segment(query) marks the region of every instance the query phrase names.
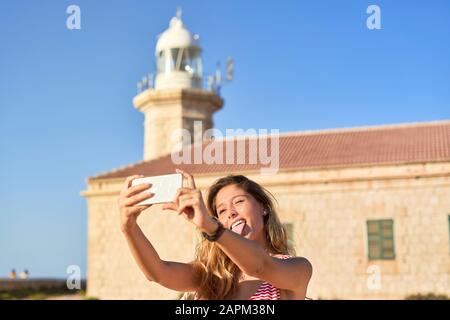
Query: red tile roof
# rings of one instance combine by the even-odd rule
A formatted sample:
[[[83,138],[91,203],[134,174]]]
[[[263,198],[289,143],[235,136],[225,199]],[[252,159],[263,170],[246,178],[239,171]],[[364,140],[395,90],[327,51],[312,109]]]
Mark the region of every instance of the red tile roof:
[[[323,168],[332,167],[366,165],[450,161],[450,120],[409,124],[381,126],[306,132],[285,133],[279,135],[279,169],[285,169],[289,168],[298,169]],[[144,161],[124,167],[90,178],[91,179],[100,179],[124,177],[135,174],[142,174],[147,176],[172,173],[177,167],[194,174],[211,173],[233,173],[256,170],[270,166],[259,163],[250,165],[248,155],[249,141],[257,142],[261,141],[263,137],[244,138],[247,149],[245,164],[185,164],[177,165],[173,163],[170,154],[154,160]],[[234,140],[234,150],[237,150],[236,139],[229,138],[225,140],[217,140],[210,143],[221,143],[225,141]],[[270,151],[270,138],[267,150]],[[193,152],[193,148],[189,148],[189,152]],[[227,155],[226,148],[223,155]],[[203,147],[210,144],[206,143]]]

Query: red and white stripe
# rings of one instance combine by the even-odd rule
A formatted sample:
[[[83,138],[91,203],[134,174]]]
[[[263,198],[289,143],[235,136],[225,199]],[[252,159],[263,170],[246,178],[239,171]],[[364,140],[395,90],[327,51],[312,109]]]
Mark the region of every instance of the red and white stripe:
[[[280,294],[280,290],[269,283],[267,282],[263,282],[261,286],[259,288],[250,298],[250,300],[280,300],[281,296]]]
[[[251,296],[249,300],[279,300],[281,299],[281,295],[280,290],[271,284],[265,281],[264,281],[256,292]],[[283,255],[280,259],[287,259],[291,257],[292,256],[287,255]]]

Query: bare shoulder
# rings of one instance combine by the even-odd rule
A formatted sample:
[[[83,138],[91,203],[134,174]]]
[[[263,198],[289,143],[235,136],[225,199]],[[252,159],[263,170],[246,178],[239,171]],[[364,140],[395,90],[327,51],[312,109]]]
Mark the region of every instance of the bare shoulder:
[[[312,271],[312,265],[308,259],[304,257],[287,255],[285,254],[276,254],[271,256],[279,259],[288,260],[289,260],[290,263],[294,262],[295,263],[304,266]]]
[[[296,269],[298,268],[301,272],[302,277],[301,275],[302,280],[308,282],[312,275],[313,269],[312,265],[308,259],[304,257],[296,256],[292,256],[284,254],[276,254],[271,257],[276,258],[281,260],[287,264],[294,267]]]
[[[297,265],[305,272],[305,276],[308,280],[308,282],[312,274],[313,268],[311,263],[307,258],[298,256],[296,257],[290,257],[285,259],[292,261]]]
[[[313,268],[311,262],[307,258],[298,256],[293,256],[287,255],[280,254],[272,256],[275,258],[280,259],[290,267],[287,268],[292,269],[293,267],[296,271],[292,274],[295,274],[296,281],[294,281],[296,284],[294,289],[294,287],[288,290],[286,289],[282,290],[284,298],[290,300],[304,300],[306,297],[308,285],[310,280],[312,276]]]

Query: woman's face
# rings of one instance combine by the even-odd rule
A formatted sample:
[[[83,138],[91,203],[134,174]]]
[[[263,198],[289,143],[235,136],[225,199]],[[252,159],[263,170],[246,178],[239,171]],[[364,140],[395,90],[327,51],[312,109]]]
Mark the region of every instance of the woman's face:
[[[235,185],[229,185],[219,190],[216,196],[216,210],[219,221],[223,224],[225,228],[229,229],[249,239],[260,241],[265,245],[264,226],[263,215],[265,214],[263,206],[255,200],[253,196],[242,189]]]

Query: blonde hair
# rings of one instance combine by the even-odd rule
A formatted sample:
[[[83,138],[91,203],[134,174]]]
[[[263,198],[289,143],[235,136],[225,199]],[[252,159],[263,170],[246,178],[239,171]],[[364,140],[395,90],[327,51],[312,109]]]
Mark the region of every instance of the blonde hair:
[[[210,242],[204,239],[198,244],[196,251],[196,260],[200,265],[199,275],[201,280],[198,292],[188,294],[186,298],[216,300],[232,298],[236,292],[240,271],[236,264],[219,248],[215,242]],[[274,207],[273,200],[275,199],[271,193],[255,182],[242,175],[229,175],[218,180],[209,188],[208,195],[207,204],[210,215],[217,217],[216,206],[215,200],[218,192],[224,187],[230,185],[235,185],[254,197],[256,201],[262,205],[267,214],[263,216],[264,226],[269,252],[272,254],[294,254],[293,248],[288,244],[286,231],[279,219]]]

